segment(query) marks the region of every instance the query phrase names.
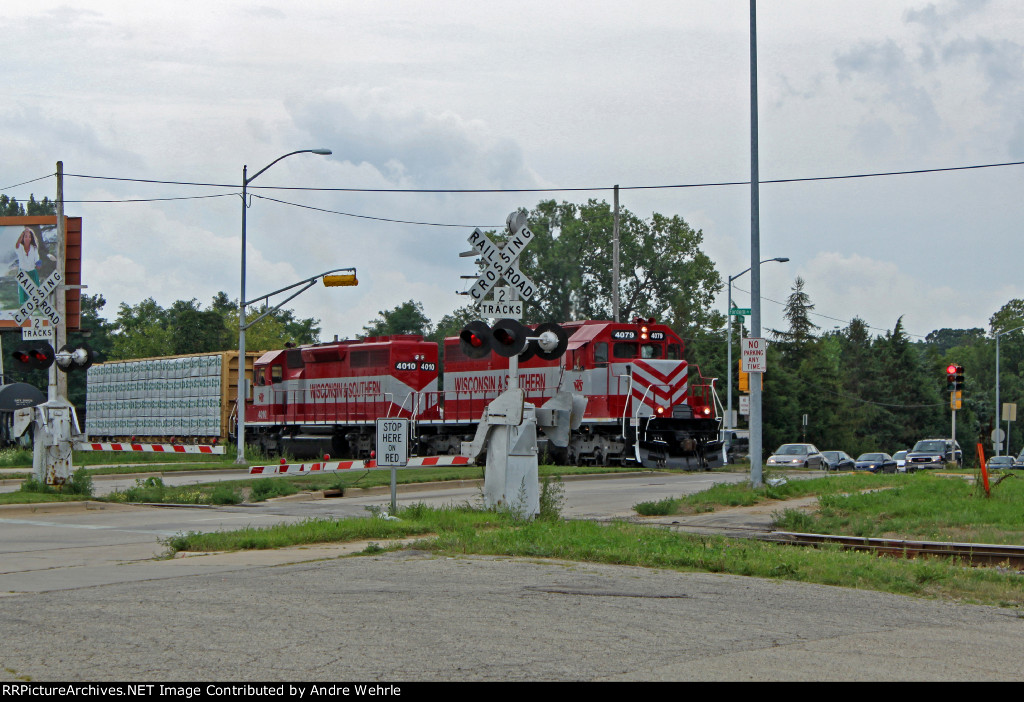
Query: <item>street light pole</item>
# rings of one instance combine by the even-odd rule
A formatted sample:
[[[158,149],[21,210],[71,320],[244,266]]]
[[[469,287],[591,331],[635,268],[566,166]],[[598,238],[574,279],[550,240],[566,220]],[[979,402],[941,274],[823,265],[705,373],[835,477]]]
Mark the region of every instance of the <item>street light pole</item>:
[[[727,342],[727,415],[726,420],[727,430],[734,429],[732,418],[732,357],[731,353],[732,321],[732,313],[733,305],[731,293],[733,281],[737,279],[751,270],[751,267],[736,275],[728,277],[728,319]],[[760,261],[760,264],[773,261],[783,263],[791,260],[787,257],[777,257]]]
[[[1000,392],[1000,336],[1024,329],[1024,325],[1016,328],[999,333],[995,335],[996,341],[996,367],[995,371],[996,375],[995,396],[995,426],[1000,429],[999,424],[1001,417]],[[1000,446],[996,450],[996,456],[1001,455],[1001,441]],[[1006,442],[1009,447],[1009,432],[1007,431]]]
[[[328,149],[307,149],[290,152],[279,157],[250,177],[247,174],[247,165],[243,165],[242,191],[241,267],[241,279],[239,305],[239,348],[236,404],[237,420],[237,451],[236,464],[245,464],[245,440],[244,436],[245,418],[245,381],[246,357],[245,334],[246,270],[247,194],[247,186],[260,175],[278,162],[292,155],[303,153],[311,153],[321,155],[329,155],[333,152]]]

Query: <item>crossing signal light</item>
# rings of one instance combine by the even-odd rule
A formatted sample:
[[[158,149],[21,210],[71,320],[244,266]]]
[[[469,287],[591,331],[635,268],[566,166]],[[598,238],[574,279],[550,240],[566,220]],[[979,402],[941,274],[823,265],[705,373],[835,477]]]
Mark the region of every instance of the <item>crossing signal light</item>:
[[[473,321],[466,325],[460,333],[460,350],[470,359],[481,359],[493,352],[504,357],[518,356],[520,361],[527,361],[535,355],[544,360],[555,360],[563,355],[568,345],[568,335],[559,325],[552,323],[541,324],[534,332],[514,319],[501,319],[491,328],[481,321]]]
[[[33,369],[45,369],[54,363],[55,357],[54,351],[48,342],[36,345],[24,346],[19,348],[12,353],[12,357],[19,363],[24,370]]]
[[[87,369],[92,365],[95,359],[95,353],[86,343],[81,346],[76,348],[72,348],[67,345],[63,346],[55,356],[56,363],[59,369],[64,372],[70,372]]]
[[[490,354],[493,344],[493,339],[490,328],[483,321],[472,321],[460,332],[460,348],[464,355],[472,359],[484,358]]]

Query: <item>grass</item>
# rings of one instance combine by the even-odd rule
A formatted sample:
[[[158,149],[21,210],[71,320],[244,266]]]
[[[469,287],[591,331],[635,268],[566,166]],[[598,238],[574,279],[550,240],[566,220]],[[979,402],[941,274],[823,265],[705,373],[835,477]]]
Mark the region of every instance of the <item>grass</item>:
[[[610,524],[556,519],[519,520],[507,513],[474,510],[467,507],[430,508],[421,504],[402,510],[395,521],[374,518],[312,519],[297,524],[226,532],[181,534],[166,541],[168,552],[281,548],[303,544],[421,537],[410,547],[443,555],[473,554],[556,559],[791,580],[1014,607],[1024,606],[1024,580],[1017,574],[990,568],[969,568],[943,559],[899,560],[835,548],[807,549],[753,541],[677,533],[661,528],[618,522]],[[365,553],[383,551],[390,547],[373,541]]]
[[[713,511],[717,508],[750,506],[772,500],[783,500],[822,494],[829,494],[895,486],[906,482],[909,477],[902,475],[874,475],[867,472],[848,475],[836,475],[812,479],[790,480],[780,485],[772,486],[767,484],[755,489],[749,483],[719,484],[703,492],[677,498],[667,498],[659,501],[639,503],[633,507],[640,515],[651,516],[685,515]],[[766,481],[772,478],[771,474],[766,474]]]
[[[1021,516],[1024,505],[1024,479],[1014,475],[995,486],[988,497],[975,485],[961,479],[929,475],[915,476],[908,480],[899,480],[893,489],[872,492],[824,493],[818,497],[818,509],[815,513],[798,515],[789,510],[777,516],[776,526],[787,530],[871,537],[910,538],[923,540],[1005,544],[1024,544],[1024,521]]]

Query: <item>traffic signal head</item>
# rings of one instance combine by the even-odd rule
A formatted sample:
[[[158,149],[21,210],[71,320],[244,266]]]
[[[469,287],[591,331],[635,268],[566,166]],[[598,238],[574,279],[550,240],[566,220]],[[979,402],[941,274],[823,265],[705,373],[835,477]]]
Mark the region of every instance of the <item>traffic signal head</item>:
[[[962,365],[957,364],[955,368],[955,376],[954,380],[955,390],[960,390],[963,388],[964,380],[964,370]]]
[[[358,282],[355,271],[351,273],[328,275],[323,276],[322,280],[326,287],[347,286],[357,286]]]
[[[12,353],[14,360],[18,362],[23,369],[45,369],[54,363],[55,356],[54,351],[48,342],[29,346],[22,346]]]

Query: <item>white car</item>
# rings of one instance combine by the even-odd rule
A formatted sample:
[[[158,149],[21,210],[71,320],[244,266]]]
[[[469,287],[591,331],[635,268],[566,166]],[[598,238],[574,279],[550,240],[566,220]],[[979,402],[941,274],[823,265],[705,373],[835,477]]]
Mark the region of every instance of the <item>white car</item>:
[[[801,467],[821,469],[827,468],[827,463],[825,458],[815,446],[810,444],[783,444],[767,460],[766,465],[781,467]]]
[[[891,456],[896,460],[897,465],[896,472],[905,473],[906,471],[906,456],[909,451],[903,450],[895,453]]]

